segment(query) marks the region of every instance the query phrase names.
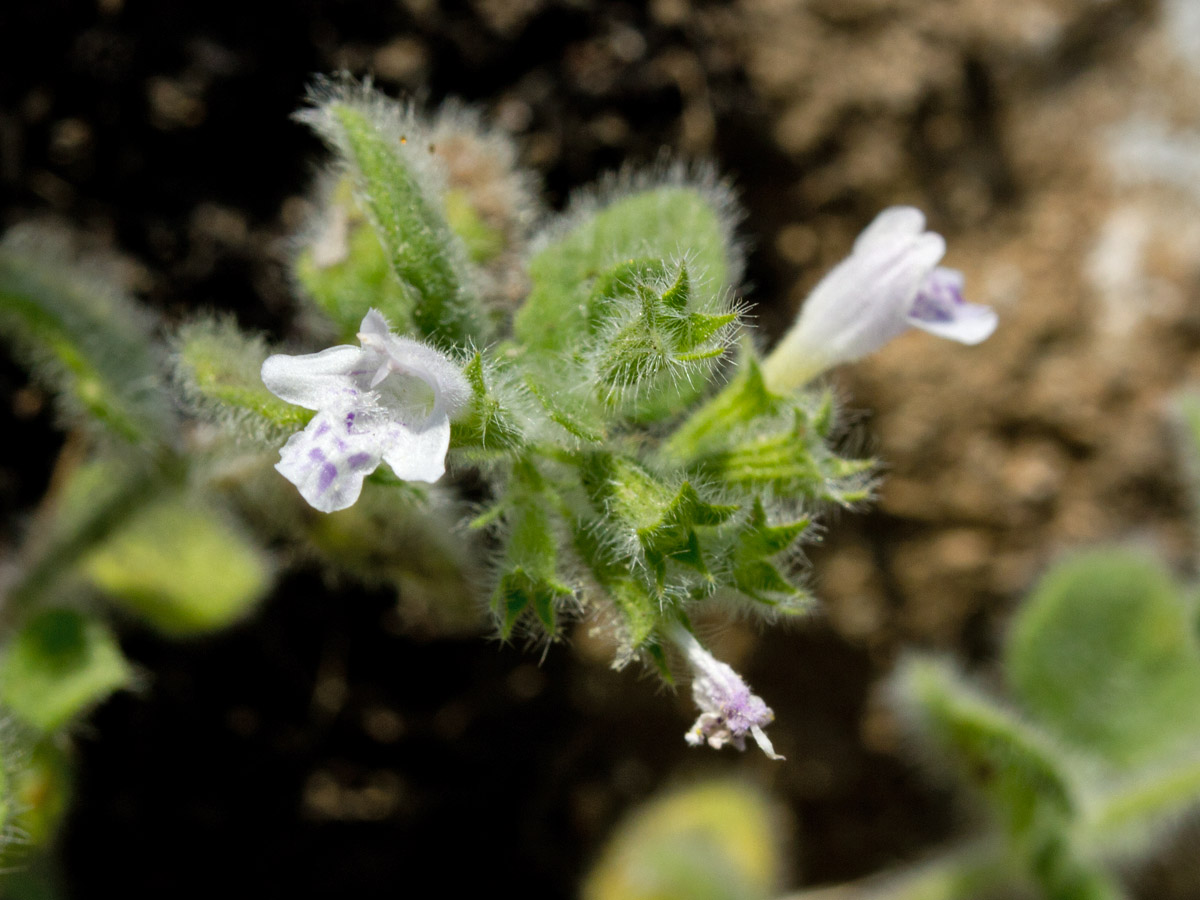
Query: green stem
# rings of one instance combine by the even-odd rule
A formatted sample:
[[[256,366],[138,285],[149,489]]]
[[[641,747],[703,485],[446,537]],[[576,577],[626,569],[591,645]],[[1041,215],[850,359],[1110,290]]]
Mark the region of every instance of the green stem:
[[[1142,823],[1161,820],[1200,802],[1200,759],[1194,758],[1158,773],[1156,777],[1125,786],[1109,794],[1089,818],[1087,831],[1099,837]]]

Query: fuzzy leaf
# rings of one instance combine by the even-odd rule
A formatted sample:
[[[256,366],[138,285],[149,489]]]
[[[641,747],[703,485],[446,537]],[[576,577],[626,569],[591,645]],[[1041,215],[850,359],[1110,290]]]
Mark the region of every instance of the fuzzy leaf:
[[[104,625],[73,610],[59,608],[41,612],[25,623],[10,641],[0,662],[0,703],[23,721],[42,732],[55,732],[81,714],[130,682],[132,671],[115,640]]]
[[[663,584],[668,559],[703,573],[707,572],[696,528],[721,525],[738,511],[738,506],[713,504],[704,500],[690,483],[685,482],[673,490],[632,460],[598,452],[585,463],[584,482],[595,508],[636,540],[647,563],[657,572],[659,587]]]
[[[194,321],[181,327],[175,339],[177,380],[182,384],[187,397],[204,417],[227,423],[243,422],[254,429],[264,425],[288,432],[301,428],[313,417],[313,411],[284,402],[266,389],[260,374],[262,363],[268,352],[262,341],[243,334],[230,319]]]
[[[689,416],[668,439],[660,452],[663,457],[685,465],[719,451],[723,448],[730,432],[756,422],[761,418],[772,417],[787,407],[787,400],[770,392],[764,382],[759,362],[752,347],[746,346],[742,351],[736,373],[728,385]]]
[[[166,633],[179,636],[215,630],[227,626],[248,614],[270,585],[270,568],[260,550],[226,517],[204,502],[184,492],[171,492],[145,508],[90,554],[83,564],[88,579],[122,606]]]
[[[727,449],[712,454],[700,462],[700,470],[720,482],[753,491],[768,488],[787,496],[796,496],[847,505],[862,501],[869,495],[869,473],[875,464],[870,460],[843,459],[831,453],[811,428],[803,411],[795,409],[791,427],[772,431],[765,426],[742,431],[737,438],[731,438]]]
[[[379,238],[356,199],[351,179],[344,176],[333,182],[320,202],[321,208],[310,239],[300,247],[293,262],[295,277],[306,293],[334,322],[343,341],[352,342],[366,313],[371,308],[379,310],[400,333],[411,331],[415,294],[402,285]]]
[[[1162,564],[1138,552],[1111,548],[1079,555],[1050,571],[1018,614],[1006,650],[1006,667],[1014,693],[1023,706],[1038,717],[1048,731],[1085,753],[1098,754],[1117,767],[1149,760],[1174,748],[1192,747],[1200,736],[1200,648],[1191,625],[1189,606]]]
[[[150,320],[116,284],[102,278],[71,260],[65,249],[54,249],[54,245],[64,243],[60,236],[33,231],[10,233],[0,244],[0,335],[10,340],[42,380],[57,392],[68,415],[85,417],[128,444],[164,444],[172,440],[173,424],[152,339]]]
[[[696,187],[680,184],[669,184],[618,197],[594,212],[579,214],[572,229],[546,244],[530,261],[531,294],[514,322],[517,337],[536,351],[564,351],[586,325],[592,280],[623,261],[641,257],[660,259],[687,259],[689,267],[704,274],[702,298],[694,307],[706,312],[721,297],[734,274],[735,263],[724,220],[726,199]]]
[[[1063,759],[1046,736],[996,703],[964,685],[948,667],[918,657],[908,661],[895,676],[895,687],[903,708],[910,710],[923,732],[955,762],[964,776],[984,793],[1015,836],[1026,836],[1041,826],[1065,820],[1075,812],[1074,789],[1063,768]]]
[[[413,148],[384,126],[376,108],[392,103],[381,96],[362,97],[349,90],[335,93],[301,116],[319,132],[341,156],[353,177],[359,196],[393,271],[412,296],[412,319],[419,334],[442,347],[465,344],[482,337],[481,317],[476,298],[470,292],[465,252],[449,227],[432,186],[422,184],[422,168],[412,164],[410,153],[428,152],[426,148]]]

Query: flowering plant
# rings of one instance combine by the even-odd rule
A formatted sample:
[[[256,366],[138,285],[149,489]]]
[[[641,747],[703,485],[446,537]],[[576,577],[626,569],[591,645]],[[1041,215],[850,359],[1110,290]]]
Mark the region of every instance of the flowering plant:
[[[439,603],[477,594],[500,636],[554,642],[571,622],[584,619],[610,639],[616,667],[641,660],[671,680],[681,652],[700,714],[687,743],[743,748],[748,736],[772,759],[781,759],[765,731],[774,714],[731,667],[713,657],[696,638],[692,618],[718,604],[771,619],[802,614],[812,606],[797,548],[826,508],[859,504],[870,496],[872,461],[842,455],[834,396],[810,380],[825,368],[867,354],[911,324],[969,344],[984,339],[996,324],[991,310],[963,303],[959,276],[937,266],[945,246],[913,208],[885,210],[814,292],[789,336],[765,359],[748,333],[738,289],[743,264],[732,191],[707,168],[677,165],[613,177],[556,216],[541,210],[509,143],[458,109],[428,118],[364,85],[321,81],[299,118],[323,136],[336,158],[318,184],[311,223],[296,239],[290,262],[304,315],[294,340],[301,354],[273,352],[226,320],[200,319],[175,327],[168,354],[154,350],[154,322],[120,290],[80,274],[89,268],[16,233],[0,247],[0,326],[61,397],[64,416],[82,427],[88,449],[33,541],[13,561],[3,614],[13,634],[0,663],[0,704],[27,727],[35,745],[25,793],[40,796],[64,768],[63,731],[134,676],[99,608],[75,599],[93,592],[172,635],[194,634],[236,622],[268,589],[285,547],[349,576],[404,585],[414,568],[439,572]]]

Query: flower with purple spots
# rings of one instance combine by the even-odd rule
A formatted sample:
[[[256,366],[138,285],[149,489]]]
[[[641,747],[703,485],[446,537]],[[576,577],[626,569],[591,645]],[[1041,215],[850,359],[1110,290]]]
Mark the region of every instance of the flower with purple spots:
[[[401,480],[436,482],[445,471],[445,457],[449,444],[451,419],[467,404],[471,390],[459,368],[441,352],[414,340],[390,334],[385,317],[371,309],[362,321],[358,347],[345,345],[302,356],[273,355],[263,363],[261,376],[268,389],[282,399],[317,412],[306,428],[286,441],[276,469],[293,483],[311,506],[326,513],[350,507],[360,495],[363,479],[385,461]]]
[[[839,363],[854,361],[873,352],[912,326],[970,346],[990,337],[998,322],[991,307],[965,302],[962,295],[963,280],[960,272],[938,266],[945,252],[945,241],[939,234],[925,231],[924,213],[912,207],[892,207],[881,212],[855,241],[852,253],[821,280],[806,301],[795,324],[764,363],[764,374],[771,388],[783,392],[797,388],[817,374]]]
[[[693,671],[692,693],[694,701],[702,712],[685,738],[689,745],[696,746],[705,743],[717,749],[729,744],[744,751],[746,735],[750,736],[770,759],[781,760],[785,757],[775,753],[772,743],[763,729],[774,720],[774,713],[761,698],[752,693],[745,681],[727,664],[715,659],[684,627],[678,627],[671,636],[684,652]]]

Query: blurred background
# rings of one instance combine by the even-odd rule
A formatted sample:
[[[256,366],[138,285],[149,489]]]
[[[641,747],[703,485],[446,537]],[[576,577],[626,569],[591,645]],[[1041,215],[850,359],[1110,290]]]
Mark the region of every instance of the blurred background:
[[[606,170],[671,157],[714,160],[742,197],[749,262],[747,289],[764,342],[781,332],[808,291],[882,206],[912,202],[949,241],[947,264],[965,271],[969,299],[997,307],[1002,324],[990,342],[971,350],[914,333],[833,378],[852,415],[850,439],[886,464],[877,507],[832,518],[824,541],[810,548],[821,613],[799,626],[762,632],[741,622],[714,629],[711,643],[777,711],[772,735],[787,764],[686,748],[691,704],[633,668],[615,673],[583,627],[546,652],[488,641],[486,629],[430,614],[429,599],[330,583],[318,568],[296,568],[252,621],[214,638],[173,644],[130,624],[121,643],[142,670],[144,690],[108,701],[81,737],[77,798],[61,839],[69,896],[209,896],[216,890],[298,896],[386,896],[433,883],[444,897],[511,888],[539,897],[571,897],[617,819],[658,790],[707,774],[735,774],[770,791],[791,884],[842,882],[918,857],[966,826],[946,787],[912,762],[875,690],[903,646],[954,653],[986,677],[1013,607],[1048,564],[1070,548],[1117,537],[1150,546],[1183,568],[1196,556],[1191,504],[1166,400],[1200,373],[1200,4],[1194,0],[655,0],[646,4],[579,0],[259,0],[7,0],[0,9],[0,226],[33,219],[70,223],[90,247],[116,253],[133,290],[173,322],[199,309],[229,310],[245,326],[279,338],[297,314],[283,263],[287,236],[303,221],[322,148],[291,116],[313,74],[344,69],[428,104],[459,96],[513,136],[553,207]],[[46,397],[0,349],[0,548],[10,549],[46,488],[64,441]],[[1188,897],[1165,865],[1137,876],[1144,897]],[[1177,837],[1177,855],[1195,855],[1196,830]]]

